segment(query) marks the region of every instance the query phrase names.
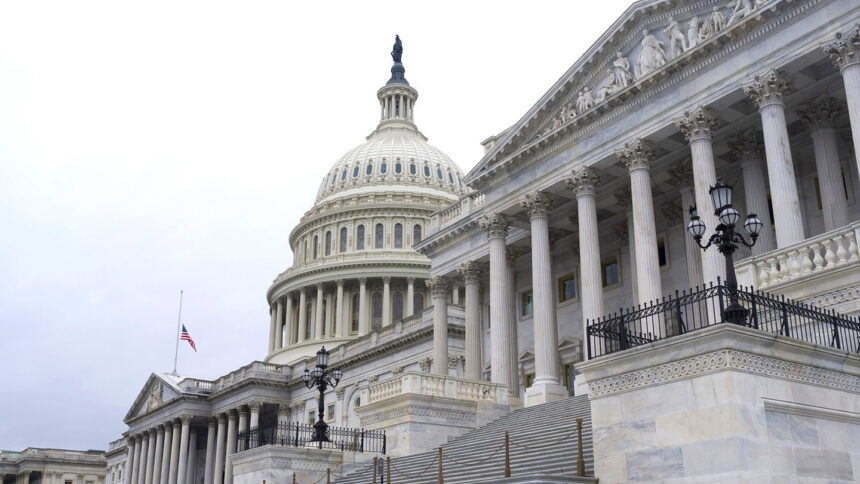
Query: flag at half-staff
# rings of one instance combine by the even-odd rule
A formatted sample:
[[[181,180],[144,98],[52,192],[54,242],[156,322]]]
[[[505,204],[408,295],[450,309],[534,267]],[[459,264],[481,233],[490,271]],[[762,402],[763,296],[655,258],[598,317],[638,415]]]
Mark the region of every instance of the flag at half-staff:
[[[196,352],[196,346],[193,340],[184,325],[182,325],[182,330],[180,340],[188,341],[193,350]]]

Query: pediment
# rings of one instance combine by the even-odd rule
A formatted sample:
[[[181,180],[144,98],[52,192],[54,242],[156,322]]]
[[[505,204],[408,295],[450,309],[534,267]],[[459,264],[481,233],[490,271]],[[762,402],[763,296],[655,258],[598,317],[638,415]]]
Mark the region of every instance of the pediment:
[[[498,171],[502,162],[517,154],[541,150],[541,142],[555,137],[568,130],[586,127],[599,116],[666,77],[671,70],[690,63],[735,35],[746,31],[765,10],[773,10],[784,0],[737,0],[732,2],[667,0],[640,0],[633,3],[536,103],[518,122],[498,135],[488,138],[494,142],[481,161],[466,175],[464,182],[479,190],[486,184],[485,180]]]
[[[153,373],[147,380],[124,419],[126,421],[162,406],[166,403],[178,397],[180,393],[173,382],[159,374]]]

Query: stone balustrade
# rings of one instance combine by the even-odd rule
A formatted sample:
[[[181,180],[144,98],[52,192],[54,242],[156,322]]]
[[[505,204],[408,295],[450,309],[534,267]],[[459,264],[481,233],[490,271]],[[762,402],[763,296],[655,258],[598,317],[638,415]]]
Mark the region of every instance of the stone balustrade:
[[[431,215],[430,233],[433,233],[473,212],[486,202],[486,194],[479,192],[474,192],[467,195],[462,196],[459,201]]]
[[[349,262],[358,262],[383,259],[387,261],[392,259],[397,260],[405,260],[409,261],[418,260],[422,260],[429,261],[426,256],[411,250],[407,245],[402,249],[386,250],[380,249],[364,249],[359,252],[334,254],[326,256],[321,255],[316,259],[300,263],[293,267],[291,267],[279,274],[275,281],[276,283],[289,277],[312,269],[330,265],[336,266]]]
[[[383,401],[396,396],[407,394],[413,394],[434,397],[441,397],[465,401],[507,404],[508,391],[506,386],[498,384],[482,381],[469,380],[461,378],[409,371],[389,379],[370,385],[367,390],[367,402],[370,404]]]
[[[796,282],[800,282],[807,278],[854,265],[860,265],[860,254],[858,250],[857,240],[860,235],[860,222],[855,222],[843,227],[761,255],[744,259],[735,263],[739,284],[751,285],[757,289],[773,288]]]
[[[288,378],[279,365],[257,361],[242,367],[213,381],[187,377],[182,380],[178,385],[184,389],[204,393],[215,392],[230,386],[234,383],[240,382],[247,378],[257,378],[284,381]]]

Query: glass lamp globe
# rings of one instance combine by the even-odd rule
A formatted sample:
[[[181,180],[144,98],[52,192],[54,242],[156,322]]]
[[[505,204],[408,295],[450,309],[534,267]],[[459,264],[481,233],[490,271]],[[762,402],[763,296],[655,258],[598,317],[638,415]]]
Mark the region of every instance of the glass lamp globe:
[[[323,346],[317,353],[317,365],[323,368],[325,368],[328,364],[329,353]]]
[[[699,216],[695,215],[692,216],[687,228],[691,236],[695,239],[700,239],[704,234],[706,230],[706,226]]]
[[[316,366],[311,372],[311,375],[316,379],[320,378],[323,374],[324,370],[320,366]]]
[[[308,370],[306,369],[305,369],[303,374],[302,377],[303,382],[307,383],[308,382],[310,381],[311,377],[311,376]]]
[[[732,187],[721,180],[718,179],[717,183],[710,188],[709,192],[715,209],[715,213],[721,212],[723,208],[729,207],[732,203]]]
[[[758,218],[756,214],[750,213],[744,224],[745,230],[752,235],[757,236],[760,232],[763,226],[762,221]]]
[[[732,207],[727,207],[720,212],[719,219],[722,224],[728,226],[732,226],[736,224],[740,217],[740,215],[738,211]]]

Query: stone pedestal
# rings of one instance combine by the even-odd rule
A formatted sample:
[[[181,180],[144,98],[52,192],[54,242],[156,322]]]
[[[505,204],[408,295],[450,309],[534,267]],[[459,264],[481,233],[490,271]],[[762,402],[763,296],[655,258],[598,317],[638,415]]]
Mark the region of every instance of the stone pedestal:
[[[272,446],[263,446],[233,455],[232,468],[233,482],[237,484],[284,483],[291,483],[295,473],[296,482],[305,483],[324,482],[327,470],[331,470],[333,480],[342,473],[344,466],[359,461],[369,460],[381,454],[343,452],[335,450]]]

